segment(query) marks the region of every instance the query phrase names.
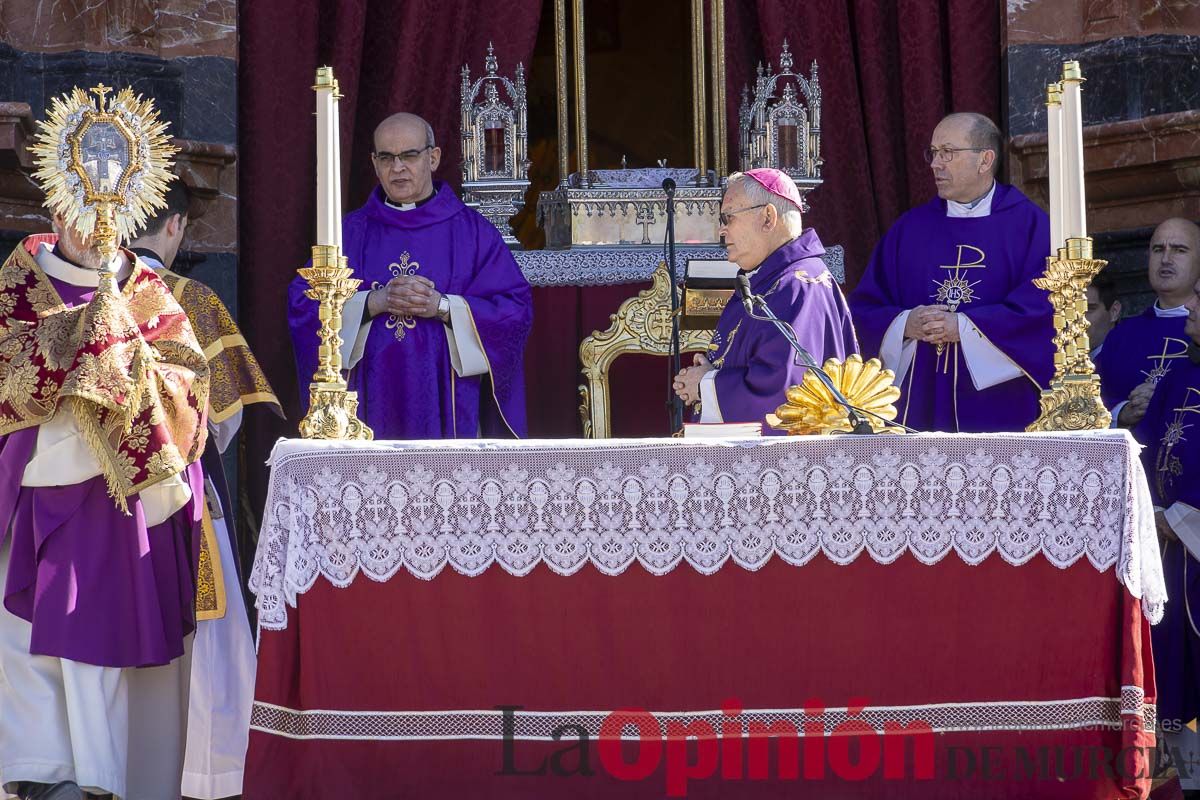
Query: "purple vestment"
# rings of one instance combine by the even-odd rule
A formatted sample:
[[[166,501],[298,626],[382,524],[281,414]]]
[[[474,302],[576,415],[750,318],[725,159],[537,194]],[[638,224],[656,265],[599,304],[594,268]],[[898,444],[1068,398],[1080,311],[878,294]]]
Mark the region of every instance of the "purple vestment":
[[[807,229],[797,238],[775,250],[750,275],[751,292],[764,296],[775,315],[793,326],[798,340],[819,364],[832,357],[843,359],[859,350],[845,298],[820,257],[825,251],[814,229]],[[750,318],[736,295],[725,307],[714,334],[709,359],[718,369],[714,382],[720,409],[724,422],[764,422],[764,417],[785,403],[787,387],[801,383],[807,368],[801,365],[783,334],[772,323]],[[785,433],[765,426],[764,433],[780,434]]]
[[[1183,356],[1188,346],[1188,339],[1183,330],[1187,317],[1159,317],[1152,306],[1139,316],[1123,320],[1106,336],[1095,366],[1101,378],[1101,392],[1105,405],[1110,408],[1128,399],[1130,392],[1148,379],[1156,384],[1169,371],[1174,360]]]
[[[1039,415],[1039,392],[1053,376],[1053,344],[1052,309],[1046,293],[1031,282],[1044,273],[1049,247],[1049,217],[1015,188],[997,183],[989,216],[974,218],[948,218],[946,201],[936,198],[903,214],[878,244],[863,278],[849,299],[865,356],[878,357],[885,332],[901,312],[923,305],[948,305],[974,323],[989,341],[1020,367],[1024,375],[981,390],[975,388],[959,343],[948,344],[940,357],[935,345],[919,341],[909,373],[901,382],[900,421],[917,429],[966,432],[1021,431]]]
[[[37,443],[38,427],[29,427],[0,438],[0,520],[6,521],[0,545],[9,531],[11,548],[3,602],[7,611],[31,623],[31,653],[108,667],[162,666],[184,654],[183,639],[195,629],[195,574],[198,557],[203,476],[199,462],[189,465],[184,475],[191,489],[193,499],[163,523],[147,528],[139,495],[129,497],[129,516],[116,509],[101,475],[71,486],[31,487],[21,485],[22,475]],[[88,302],[95,290],[50,279],[62,299],[69,306]]]
[[[343,219],[344,253],[355,276],[363,281],[359,291],[386,285],[395,275],[414,274],[429,278],[441,293],[462,296],[470,310],[491,371],[484,376],[458,377],[452,367],[445,328],[437,318],[400,319],[384,314],[373,319],[362,359],[350,372],[349,388],[358,393],[360,418],[373,429],[376,439],[424,439],[525,436],[526,430],[523,377],[523,353],[532,318],[531,289],[496,228],[479,213],[466,207],[447,184],[436,182],[434,198],[406,212],[387,206],[382,189],[377,186],[364,206]],[[297,277],[289,288],[289,316],[303,405],[307,408],[309,383],[316,367],[318,340],[317,303],[304,297],[305,280]]]
[[[1144,445],[1142,456],[1155,504],[1166,509],[1178,501],[1200,509],[1200,364],[1183,357],[1175,361],[1170,371],[1159,383],[1143,418],[1134,431],[1135,438]],[[1163,566],[1168,600],[1162,621],[1151,630],[1158,700],[1158,718],[1163,721],[1187,722],[1200,715],[1200,632],[1200,561],[1188,553],[1180,541],[1170,541],[1163,548]]]

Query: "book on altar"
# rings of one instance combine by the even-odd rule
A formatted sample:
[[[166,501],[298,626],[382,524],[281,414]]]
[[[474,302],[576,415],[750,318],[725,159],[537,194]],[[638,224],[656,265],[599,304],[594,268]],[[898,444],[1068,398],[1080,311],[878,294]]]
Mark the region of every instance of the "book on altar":
[[[762,424],[758,422],[752,423],[684,423],[683,438],[721,438],[762,437]]]

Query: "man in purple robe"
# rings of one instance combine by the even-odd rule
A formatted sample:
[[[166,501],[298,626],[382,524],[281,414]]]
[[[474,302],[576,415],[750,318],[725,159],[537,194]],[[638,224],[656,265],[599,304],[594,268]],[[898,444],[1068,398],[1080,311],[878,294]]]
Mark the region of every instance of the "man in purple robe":
[[[1047,293],[1032,282],[1043,274],[1050,249],[1048,216],[1016,189],[994,181],[1003,139],[992,121],[978,114],[950,114],[935,127],[926,156],[933,171],[938,197],[905,213],[879,241],[864,276],[849,299],[865,355],[880,357],[886,367],[893,370],[902,393],[898,404],[901,422],[918,429],[958,432],[1021,431],[1039,415],[1039,392],[1053,376],[1052,310]]]
[[[1120,427],[1132,428],[1140,421],[1159,382],[1171,369],[1173,363],[1185,357],[1189,339],[1183,334],[1188,312],[1185,305],[1194,295],[1193,288],[1200,279],[1200,227],[1185,219],[1173,218],[1165,221],[1156,228],[1150,242],[1148,280],[1157,297],[1154,304],[1140,315],[1127,319],[1109,336],[1105,347],[1096,363],[1097,372],[1100,376],[1102,397]]]
[[[1191,759],[1200,757],[1200,737],[1186,726],[1200,715],[1200,295],[1200,282],[1196,282],[1192,296],[1186,302],[1185,335],[1189,343],[1185,353],[1161,379],[1133,435],[1145,445],[1142,455],[1156,506],[1168,600],[1163,620],[1152,629],[1158,718],[1172,752],[1180,752],[1191,767],[1180,766],[1183,789],[1200,790],[1200,775]]]
[[[791,325],[799,342],[820,365],[829,357],[843,359],[859,350],[846,301],[821,256],[825,251],[814,229],[802,229],[800,193],[789,176],[775,169],[757,169],[731,175],[721,205],[721,231],[730,259],[749,276],[751,293],[763,296],[776,317]],[[686,404],[701,403],[701,422],[759,422],[786,402],[786,389],[802,382],[807,369],[772,322],[751,318],[736,295],[724,308],[707,355],[696,354],[694,366],[683,369],[675,379],[674,390]],[[784,433],[768,428],[765,433]]]
[[[118,254],[119,295],[98,288],[103,260],[98,248],[55,213],[55,235],[27,236],[0,269],[0,323],[8,346],[0,355],[0,684],[0,795],[11,792],[24,799],[80,800],[85,797],[178,798],[183,765],[203,477],[200,464],[209,380],[204,354],[182,310],[154,271],[125,250]]]
[[[430,125],[416,115],[401,113],[385,119],[375,131],[372,158],[380,183],[364,206],[343,219],[343,251],[355,276],[364,282],[343,310],[343,367],[350,370],[349,388],[358,393],[361,417],[379,439],[422,439],[525,436],[526,430],[523,377],[523,353],[532,318],[531,289],[496,228],[479,213],[466,207],[447,184],[431,179],[441,157]],[[309,383],[317,365],[318,303],[305,297],[306,281],[297,277],[289,287],[289,316],[303,405],[307,405]]]

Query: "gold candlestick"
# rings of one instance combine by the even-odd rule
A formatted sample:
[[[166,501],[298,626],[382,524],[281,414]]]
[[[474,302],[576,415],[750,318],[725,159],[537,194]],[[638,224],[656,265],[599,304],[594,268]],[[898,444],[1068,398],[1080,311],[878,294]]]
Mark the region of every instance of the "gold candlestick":
[[[340,177],[337,120],[338,85],[330,67],[319,68],[313,88],[316,92],[318,191],[317,244],[312,247],[312,266],[297,271],[310,285],[304,296],[319,302],[318,363],[310,388],[309,411],[299,424],[300,435],[306,439],[334,439],[369,440],[373,438],[372,430],[357,418],[357,394],[347,390],[347,385],[341,374],[341,344],[342,310],[346,300],[352,296],[362,281],[354,278],[341,251]]]
[[[311,287],[304,295],[319,303],[319,332],[318,365],[310,387],[309,411],[299,424],[300,435],[306,439],[335,439],[368,440],[373,438],[372,430],[357,418],[357,394],[347,390],[347,385],[341,374],[341,340],[342,309],[346,300],[353,295],[362,281],[350,277],[351,272],[337,245],[313,245],[313,266],[297,270]]]
[[[1100,429],[1109,427],[1112,417],[1101,400],[1099,379],[1090,358],[1086,312],[1086,291],[1092,279],[1108,262],[1092,258],[1092,241],[1090,237],[1066,239],[1067,246],[1054,257],[1047,258],[1046,274],[1034,281],[1035,285],[1050,292],[1050,301],[1054,309],[1055,375],[1048,389],[1043,390],[1040,398],[1042,413],[1026,430],[1040,432]]]

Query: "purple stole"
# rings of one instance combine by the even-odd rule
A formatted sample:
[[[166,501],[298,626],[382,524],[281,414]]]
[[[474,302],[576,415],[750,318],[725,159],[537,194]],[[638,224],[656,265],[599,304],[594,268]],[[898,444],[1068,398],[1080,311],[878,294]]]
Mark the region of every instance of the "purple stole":
[[[436,182],[434,198],[406,212],[388,206],[381,188],[377,186],[364,206],[343,218],[343,250],[362,290],[386,285],[393,276],[415,274],[430,278],[441,293],[462,296],[469,307],[491,371],[483,376],[458,377],[451,366],[445,329],[441,320],[381,315],[372,320],[363,357],[349,374],[349,388],[359,394],[360,416],[378,439],[423,439],[524,436],[526,432],[523,377],[524,346],[532,321],[531,289],[495,227],[480,214],[466,207],[446,183]],[[303,296],[307,283],[298,277],[289,286],[289,316],[303,407],[307,408],[309,383],[317,365],[317,303]]]
[[[1155,504],[1165,508],[1182,501],[1200,510],[1200,365],[1185,357],[1177,360],[1159,384],[1143,418],[1134,431],[1135,438],[1144,445],[1142,455]],[[1159,719],[1187,722],[1200,714],[1200,635],[1195,632],[1200,629],[1200,562],[1186,551],[1181,542],[1171,540],[1163,549],[1163,566],[1168,598],[1163,620],[1152,628]]]
[[[820,257],[825,251],[814,229],[807,229],[797,238],[775,250],[750,275],[751,292],[765,297],[771,309],[780,319],[791,324],[798,339],[819,364],[832,357],[842,359],[859,350],[846,300]],[[709,359],[719,370],[715,378],[718,401],[724,422],[764,422],[764,433],[783,434],[766,426],[763,418],[785,402],[787,387],[801,383],[807,368],[799,363],[786,339],[771,323],[750,318],[736,296],[725,306],[713,337]]]
[[[947,218],[945,201],[938,197],[905,213],[879,241],[863,278],[849,298],[865,357],[877,357],[887,329],[900,312],[922,305],[946,305],[966,315],[992,343],[1021,368],[1022,376],[976,391],[959,344],[945,345],[940,355],[936,346],[918,341],[913,362],[901,385],[900,422],[922,430],[977,432],[1022,430],[1039,415],[1039,393],[1053,375],[1052,309],[1047,294],[1032,283],[1043,274],[1049,247],[1049,217],[1015,188],[996,183],[990,216],[975,218]]]

